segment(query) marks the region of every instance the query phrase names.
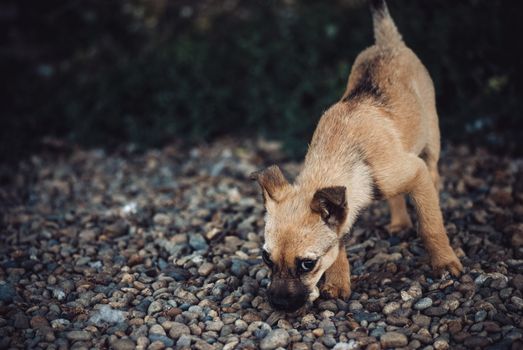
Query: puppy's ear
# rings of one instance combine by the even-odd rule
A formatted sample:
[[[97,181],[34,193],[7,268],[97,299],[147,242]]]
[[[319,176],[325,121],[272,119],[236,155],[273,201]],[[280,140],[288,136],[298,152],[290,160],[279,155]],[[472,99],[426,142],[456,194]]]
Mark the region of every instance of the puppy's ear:
[[[285,177],[278,166],[274,165],[260,171],[255,172],[250,175],[250,178],[257,181],[262,189],[265,203],[270,200],[277,202],[280,201],[283,197],[285,190],[288,188],[289,184]]]
[[[312,211],[320,214],[324,222],[331,228],[336,229],[344,222],[347,215],[347,206],[345,194],[346,194],[346,187],[342,186],[337,186],[335,187],[329,187],[320,189],[316,191],[310,205]]]

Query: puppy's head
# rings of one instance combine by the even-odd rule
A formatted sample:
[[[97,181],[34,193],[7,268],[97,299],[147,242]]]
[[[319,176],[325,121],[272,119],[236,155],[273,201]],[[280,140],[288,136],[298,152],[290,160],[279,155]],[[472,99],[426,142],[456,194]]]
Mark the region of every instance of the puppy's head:
[[[286,311],[294,311],[302,307],[309,301],[314,301],[319,295],[317,284],[323,274],[333,263],[336,259],[340,248],[340,230],[347,217],[347,208],[345,196],[345,187],[340,186],[315,189],[301,187],[290,185],[277,166],[272,166],[264,170],[254,173],[251,177],[259,182],[261,187],[266,208],[265,227],[265,241],[262,254],[263,259],[271,271],[271,283],[268,289],[268,295],[269,301],[274,308]]]

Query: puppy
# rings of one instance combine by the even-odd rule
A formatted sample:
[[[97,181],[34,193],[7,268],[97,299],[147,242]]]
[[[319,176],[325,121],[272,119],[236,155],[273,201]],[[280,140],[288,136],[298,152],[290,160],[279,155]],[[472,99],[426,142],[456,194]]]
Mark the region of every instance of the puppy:
[[[268,295],[269,301],[276,310],[293,311],[316,299],[321,294],[317,284],[325,274],[322,292],[332,298],[346,298],[351,294],[350,269],[343,241],[344,235],[349,232],[359,213],[375,199],[388,199],[392,219],[386,228],[392,233],[411,227],[412,223],[407,212],[404,194],[410,195],[416,208],[419,221],[418,231],[430,256],[432,268],[436,271],[448,270],[452,275],[459,275],[462,265],[451,247],[445,230],[439,205],[438,190],[439,177],[437,166],[440,153],[440,136],[433,83],[426,69],[414,53],[406,46],[391,17],[384,0],[370,0],[374,28],[375,44],[362,52],[356,59],[349,77],[346,90],[340,101],[332,106],[323,114],[315,131],[305,159],[303,168],[293,184],[289,183],[276,165],[250,175],[261,185],[266,211],[263,259],[272,271]]]

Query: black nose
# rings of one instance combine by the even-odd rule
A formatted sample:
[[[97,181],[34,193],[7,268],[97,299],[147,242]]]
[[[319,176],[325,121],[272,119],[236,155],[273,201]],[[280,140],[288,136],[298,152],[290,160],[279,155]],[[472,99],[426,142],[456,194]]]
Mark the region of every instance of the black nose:
[[[307,299],[305,294],[295,295],[281,295],[270,293],[268,295],[269,302],[273,308],[279,310],[288,312],[292,312],[297,310],[305,305]]]

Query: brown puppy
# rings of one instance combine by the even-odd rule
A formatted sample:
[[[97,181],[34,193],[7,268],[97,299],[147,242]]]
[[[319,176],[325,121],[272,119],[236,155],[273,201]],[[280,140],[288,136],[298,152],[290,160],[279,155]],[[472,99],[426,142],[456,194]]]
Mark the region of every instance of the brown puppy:
[[[393,21],[383,0],[372,0],[371,5],[376,43],[362,52],[355,60],[346,90],[341,100],[326,111],[320,120],[306,156],[303,169],[293,184],[288,183],[278,167],[274,166],[253,174],[263,190],[266,212],[265,240],[263,258],[272,270],[271,284],[268,290],[269,301],[277,309],[292,311],[319,297],[318,281],[325,274],[322,292],[330,296],[345,298],[350,295],[350,269],[342,239],[351,228],[358,214],[374,199],[388,199],[391,211],[391,220],[388,230],[392,233],[412,226],[406,207],[404,194],[409,194],[414,202],[419,220],[419,232],[430,257],[433,269],[437,271],[447,270],[458,276],[463,267],[451,247],[445,230],[439,205],[438,190],[439,176],[437,166],[440,150],[440,137],[433,84],[427,70],[413,52],[406,46]]]

